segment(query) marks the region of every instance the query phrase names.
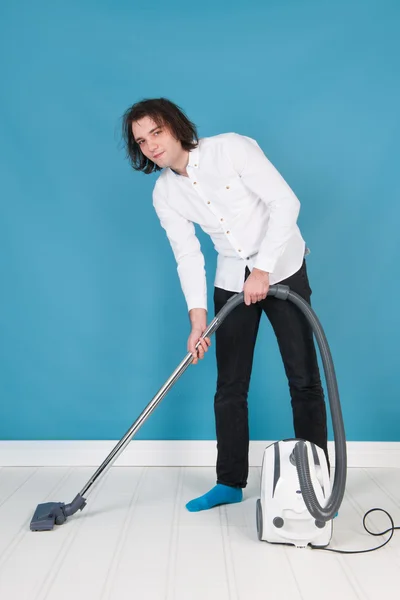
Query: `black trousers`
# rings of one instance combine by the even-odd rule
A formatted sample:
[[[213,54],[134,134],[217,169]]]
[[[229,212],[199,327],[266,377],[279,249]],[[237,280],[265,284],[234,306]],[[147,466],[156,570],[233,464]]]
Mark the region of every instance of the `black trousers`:
[[[247,399],[252,367],[254,351],[261,314],[265,312],[275,332],[288,381],[291,399],[295,437],[311,441],[324,450],[328,460],[327,441],[326,409],[312,332],[306,319],[298,308],[290,301],[284,301],[268,296],[265,300],[248,306],[243,303],[233,310],[216,332],[216,352],[218,376],[214,403],[218,454],[217,459],[217,482],[230,486],[245,487],[247,483],[249,438],[248,413]],[[294,274],[280,283],[288,286],[310,303],[311,290],[308,279],[305,260],[301,268]],[[234,293],[215,287],[214,292],[214,305],[216,314]],[[246,268],[246,278],[251,273]]]

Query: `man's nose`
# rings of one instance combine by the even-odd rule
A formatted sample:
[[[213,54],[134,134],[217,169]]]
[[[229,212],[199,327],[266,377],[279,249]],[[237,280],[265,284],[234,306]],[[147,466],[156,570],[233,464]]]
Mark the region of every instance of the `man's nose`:
[[[150,152],[153,152],[156,148],[157,150],[158,145],[156,141],[154,140],[148,142],[148,148]]]

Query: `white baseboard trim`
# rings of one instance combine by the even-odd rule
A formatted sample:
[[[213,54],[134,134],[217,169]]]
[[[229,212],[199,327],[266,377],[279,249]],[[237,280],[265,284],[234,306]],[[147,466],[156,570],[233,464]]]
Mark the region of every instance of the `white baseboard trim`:
[[[116,441],[0,441],[0,467],[41,466],[86,466],[97,467],[102,463],[116,444]],[[133,440],[115,462],[114,466],[215,466],[216,458],[216,441],[183,441]],[[389,467],[400,468],[400,442],[347,442],[348,467]],[[273,442],[265,441],[254,441],[250,443],[249,462],[250,466],[261,466],[264,448]],[[329,442],[329,449],[332,467],[334,465],[334,450],[333,443]]]

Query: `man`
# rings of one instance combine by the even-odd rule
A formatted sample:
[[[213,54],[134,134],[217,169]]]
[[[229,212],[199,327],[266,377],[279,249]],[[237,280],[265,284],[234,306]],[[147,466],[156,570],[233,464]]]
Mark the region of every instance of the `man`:
[[[310,440],[327,452],[326,410],[312,334],[304,317],[293,304],[267,296],[269,286],[279,282],[287,285],[309,302],[311,294],[304,257],[307,249],[297,224],[300,202],[254,140],[234,133],[223,134],[199,140],[195,126],[178,106],[165,98],[140,101],[127,110],[123,119],[123,132],[129,158],[134,169],[149,173],[162,170],[153,191],[153,205],[174,251],[178,273],[189,311],[191,330],[188,340],[188,350],[194,355],[193,364],[202,359],[210,344],[210,339],[202,337],[207,324],[207,298],[204,260],[193,224],[197,223],[212,239],[218,255],[214,294],[214,308],[217,313],[233,294],[244,291],[244,304],[235,308],[216,332],[217,386],[214,402],[218,453],[217,464],[217,484],[206,494],[189,502],[186,506],[191,511],[207,509],[217,505],[242,501],[242,489],[247,485],[249,440],[247,398],[252,367],[254,349],[261,313],[265,312],[275,332],[289,384],[296,437]]]

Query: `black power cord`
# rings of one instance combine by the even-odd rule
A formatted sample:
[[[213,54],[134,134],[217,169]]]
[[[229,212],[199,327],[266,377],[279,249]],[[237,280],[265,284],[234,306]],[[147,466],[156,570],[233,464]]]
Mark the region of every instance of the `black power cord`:
[[[380,545],[376,547],[364,550],[347,551],[336,549],[320,547],[310,544],[312,549],[327,551],[332,552],[343,554],[357,554],[371,552],[381,548],[387,544],[392,539],[395,530],[399,530],[400,528],[399,526],[395,527],[394,522],[390,514],[386,510],[379,508],[373,508],[366,512],[363,518],[363,525],[365,530],[371,535],[376,536],[380,536],[384,535],[390,531],[390,536],[385,542]],[[386,514],[390,521],[391,527],[384,531],[375,533],[369,530],[366,525],[365,521],[368,515],[375,511],[380,511]]]

